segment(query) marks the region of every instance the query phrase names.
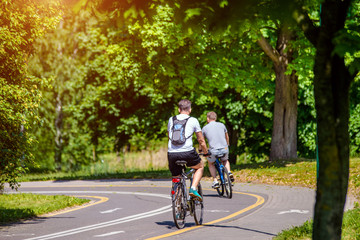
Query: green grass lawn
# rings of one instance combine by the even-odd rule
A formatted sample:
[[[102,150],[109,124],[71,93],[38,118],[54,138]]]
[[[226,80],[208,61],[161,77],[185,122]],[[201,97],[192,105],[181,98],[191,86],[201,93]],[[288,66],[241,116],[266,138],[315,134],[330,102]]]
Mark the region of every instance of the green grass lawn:
[[[349,211],[344,214],[342,230],[342,240],[353,240],[360,239],[360,208],[358,207],[354,209]],[[272,239],[276,240],[310,240],[312,236],[312,221],[306,221],[302,226],[294,227],[288,230],[285,230],[276,237]]]
[[[90,201],[91,200],[86,199],[82,199],[74,197],[61,195],[46,195],[28,194],[22,193],[20,194],[4,194],[0,195],[0,225],[7,223],[15,222],[23,219],[27,219],[58,210],[74,206],[81,205]]]

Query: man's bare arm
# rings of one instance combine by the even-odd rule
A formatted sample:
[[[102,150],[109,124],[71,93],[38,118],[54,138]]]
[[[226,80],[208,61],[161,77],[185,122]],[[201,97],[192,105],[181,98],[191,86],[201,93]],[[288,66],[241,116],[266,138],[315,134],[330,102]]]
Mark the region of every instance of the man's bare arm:
[[[229,145],[230,147],[229,138],[228,132],[225,132],[225,136],[228,147]]]
[[[206,153],[207,155],[208,151],[205,140],[201,131],[200,132],[196,132],[197,141],[199,142],[199,149],[201,149],[202,150],[205,155]]]

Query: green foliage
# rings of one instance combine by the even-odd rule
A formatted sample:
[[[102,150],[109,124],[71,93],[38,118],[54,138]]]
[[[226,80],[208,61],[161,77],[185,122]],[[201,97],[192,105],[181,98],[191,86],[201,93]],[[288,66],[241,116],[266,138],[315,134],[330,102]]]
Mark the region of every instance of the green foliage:
[[[41,87],[43,98],[40,107],[41,124],[36,129],[37,140],[40,144],[34,150],[38,164],[52,170],[54,154],[56,130],[54,123],[56,119],[56,96],[60,96],[64,115],[62,129],[62,152],[64,169],[78,169],[82,166],[98,160],[98,155],[108,151],[118,151],[129,144],[131,149],[144,149],[152,147],[152,141],[166,136],[166,124],[169,116],[175,113],[174,108],[179,99],[186,97],[191,99],[194,103],[193,115],[201,119],[201,125],[205,124],[205,113],[213,109],[237,138],[237,142],[233,145],[231,151],[238,155],[246,154],[247,159],[253,161],[265,158],[269,151],[271,141],[274,82],[272,63],[256,43],[261,34],[274,46],[277,40],[276,30],[280,22],[285,16],[273,16],[271,12],[276,12],[283,7],[293,7],[277,5],[258,8],[254,13],[252,4],[229,1],[214,1],[206,3],[196,3],[188,1],[181,1],[181,5],[173,5],[174,2],[155,4],[149,10],[147,3],[121,3],[117,1],[107,0],[100,6],[95,3],[76,7],[76,11],[67,13],[58,29],[47,36],[47,40],[40,40],[38,47],[39,52],[33,63],[34,75],[48,80],[51,88]],[[299,37],[290,44],[295,51],[294,59],[288,67],[288,72],[296,71],[299,79],[298,130],[298,155],[304,157],[314,157],[315,147],[316,125],[312,82],[314,50],[298,29],[294,29]],[[198,5],[186,22],[180,21],[181,11],[191,4]],[[124,11],[132,4],[136,6],[131,11],[142,8],[147,14],[128,14],[129,19],[124,19]],[[237,3],[250,10],[241,14],[231,11]],[[199,19],[203,13],[210,18],[194,26],[190,23],[193,18]],[[220,14],[230,13],[223,21],[214,22]],[[305,7],[318,10],[318,3],[311,2]],[[311,11],[312,19],[318,19],[317,11]],[[215,12],[206,10],[206,6],[210,6]],[[260,14],[261,18],[254,16]]]
[[[29,135],[28,130],[31,125],[30,121],[37,121],[37,110],[40,98],[39,86],[42,84],[41,80],[28,75],[26,63],[29,55],[33,53],[33,44],[35,39],[43,35],[46,30],[53,27],[59,19],[59,10],[57,1],[51,1],[45,2],[37,0],[26,0],[12,1],[2,0],[0,4],[0,114],[0,156],[1,160],[0,167],[0,192],[5,182],[9,183],[12,188],[17,188],[17,177],[23,173],[27,164],[33,159],[29,149],[34,139]]]
[[[359,78],[356,78],[352,84],[351,92],[350,113],[349,125],[350,143],[350,152],[351,156],[358,156],[360,153],[360,105],[358,100],[360,97],[360,83]]]
[[[55,138],[58,137],[60,144],[70,140],[65,138],[69,136],[68,126],[72,124],[64,113],[65,108],[72,100],[69,90],[69,82],[71,78],[76,78],[77,73],[76,68],[75,49],[74,44],[76,44],[73,34],[73,29],[76,25],[74,20],[67,13],[60,22],[57,29],[49,32],[42,38],[37,39],[36,44],[36,54],[31,57],[29,63],[29,69],[31,74],[47,81],[47,85],[42,85],[40,89],[42,93],[43,97],[40,104],[39,115],[41,119],[40,124],[36,124],[32,130],[39,142],[33,149],[37,163],[36,168],[53,170],[55,166],[54,161],[57,150],[61,154],[67,150],[63,147],[55,145]],[[54,124],[58,122],[57,126]]]

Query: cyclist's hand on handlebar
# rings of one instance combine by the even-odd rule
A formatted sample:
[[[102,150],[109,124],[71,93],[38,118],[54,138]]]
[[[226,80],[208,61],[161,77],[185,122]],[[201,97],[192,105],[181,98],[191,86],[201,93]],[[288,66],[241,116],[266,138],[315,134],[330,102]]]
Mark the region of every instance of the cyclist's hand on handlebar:
[[[206,156],[210,156],[211,154],[210,150],[208,150],[207,154],[203,155]]]
[[[211,153],[209,149],[206,154],[202,152],[204,151],[200,150],[199,153],[201,155],[205,156],[206,157],[211,155]]]

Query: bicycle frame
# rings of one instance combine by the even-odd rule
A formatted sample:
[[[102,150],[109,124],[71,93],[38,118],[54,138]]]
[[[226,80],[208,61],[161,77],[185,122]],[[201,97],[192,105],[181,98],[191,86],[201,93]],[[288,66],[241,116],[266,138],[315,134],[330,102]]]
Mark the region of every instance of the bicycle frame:
[[[188,214],[194,217],[196,225],[202,224],[203,212],[203,203],[198,201],[194,199],[188,194],[188,190],[186,184],[186,180],[189,179],[190,181],[190,185],[192,184],[193,174],[196,170],[192,169],[185,173],[185,166],[183,166],[181,176],[172,178],[172,186],[171,193],[173,213],[174,221],[177,228],[183,228],[185,225],[185,219]],[[198,189],[202,197],[202,190],[199,182]],[[190,175],[191,173],[191,177],[187,177]]]
[[[219,158],[216,158],[215,165],[216,168],[220,177],[221,182],[223,183],[224,181],[224,177],[222,171],[225,166],[221,163],[223,162],[220,162]]]
[[[173,177],[172,180],[173,185],[171,193],[173,195],[175,194],[175,190],[174,192],[175,187],[173,186],[178,185],[182,185],[184,189],[183,188],[186,198],[187,202],[189,202],[190,198],[190,197],[187,192],[187,188],[186,181],[188,179],[190,179],[190,185],[192,182],[192,176],[189,178],[188,176],[194,172],[196,170],[192,169],[185,173],[184,169],[184,167],[180,177]]]
[[[232,198],[232,186],[230,182],[229,175],[228,171],[222,162],[220,157],[216,155],[216,159],[214,163],[216,169],[219,175],[220,181],[220,187],[215,189],[217,190],[217,191],[220,196],[224,196],[224,192],[225,193],[227,194],[225,196],[228,198]],[[225,174],[226,176],[223,175]]]

